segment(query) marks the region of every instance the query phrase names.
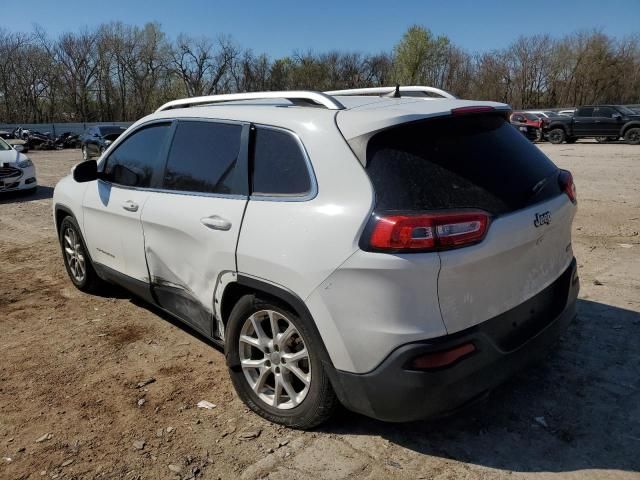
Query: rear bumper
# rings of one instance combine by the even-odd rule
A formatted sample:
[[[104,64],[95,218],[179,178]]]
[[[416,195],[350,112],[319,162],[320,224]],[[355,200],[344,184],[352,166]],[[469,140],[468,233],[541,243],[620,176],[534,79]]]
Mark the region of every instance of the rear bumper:
[[[565,272],[551,285],[537,295],[516,307],[479,325],[458,333],[422,342],[406,344],[393,351],[377,368],[366,374],[359,374],[337,371],[333,380],[334,389],[346,408],[380,420],[396,422],[409,421],[437,416],[459,408],[490,391],[534,360],[542,356],[557,339],[575,316],[579,284],[575,259]],[[474,344],[476,351],[451,366],[436,370],[424,371],[408,370],[407,365],[412,359],[426,353],[445,350],[469,342]]]

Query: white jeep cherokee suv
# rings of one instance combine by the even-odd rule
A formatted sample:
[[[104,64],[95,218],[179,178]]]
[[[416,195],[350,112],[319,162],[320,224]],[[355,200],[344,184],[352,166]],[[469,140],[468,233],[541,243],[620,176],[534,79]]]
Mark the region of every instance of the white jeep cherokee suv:
[[[53,207],[65,265],[73,283],[82,290],[96,289],[103,280],[120,284],[224,347],[229,371],[238,394],[252,410],[272,421],[296,428],[310,428],[328,418],[338,402],[354,411],[386,421],[406,421],[441,414],[479,398],[528,363],[556,339],[575,314],[578,280],[571,242],[571,226],[577,205],[571,174],[560,169],[508,123],[509,106],[491,102],[463,101],[430,86],[332,92],[272,92],[199,97],[170,102],[133,125],[96,161],[81,162],[55,189]]]

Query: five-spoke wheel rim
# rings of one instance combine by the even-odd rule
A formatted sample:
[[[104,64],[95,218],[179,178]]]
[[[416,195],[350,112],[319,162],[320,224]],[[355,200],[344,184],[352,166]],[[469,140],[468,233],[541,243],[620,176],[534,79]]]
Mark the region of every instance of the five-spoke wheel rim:
[[[241,330],[239,340],[239,358],[244,375],[250,387],[263,402],[272,407],[284,410],[294,408],[304,400],[308,393],[311,382],[311,367],[309,355],[306,345],[299,331],[289,319],[274,310],[260,310],[246,319]]]
[[[71,227],[66,227],[63,234],[63,243],[64,253],[66,258],[70,273],[74,280],[79,283],[84,281],[86,273],[85,254],[77,232]]]

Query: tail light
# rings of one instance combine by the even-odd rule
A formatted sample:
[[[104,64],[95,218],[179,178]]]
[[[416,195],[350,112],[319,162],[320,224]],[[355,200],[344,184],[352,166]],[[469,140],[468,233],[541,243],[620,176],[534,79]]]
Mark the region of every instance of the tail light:
[[[567,170],[560,170],[560,173],[558,177],[558,181],[562,190],[567,194],[572,203],[577,204],[577,194],[576,189],[571,172]]]
[[[490,220],[489,214],[483,211],[454,212],[423,214],[403,214],[375,215],[365,233],[363,246],[365,250],[392,252],[418,252],[443,250],[467,246],[482,241],[487,231]]]

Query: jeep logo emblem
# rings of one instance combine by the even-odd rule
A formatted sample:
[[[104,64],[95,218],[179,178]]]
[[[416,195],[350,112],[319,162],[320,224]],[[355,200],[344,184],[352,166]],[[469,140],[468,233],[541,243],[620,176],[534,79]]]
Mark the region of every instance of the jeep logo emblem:
[[[547,212],[540,213],[536,213],[535,218],[533,223],[536,228],[537,228],[544,224],[549,225],[550,223],[551,216],[549,211],[545,211]]]

